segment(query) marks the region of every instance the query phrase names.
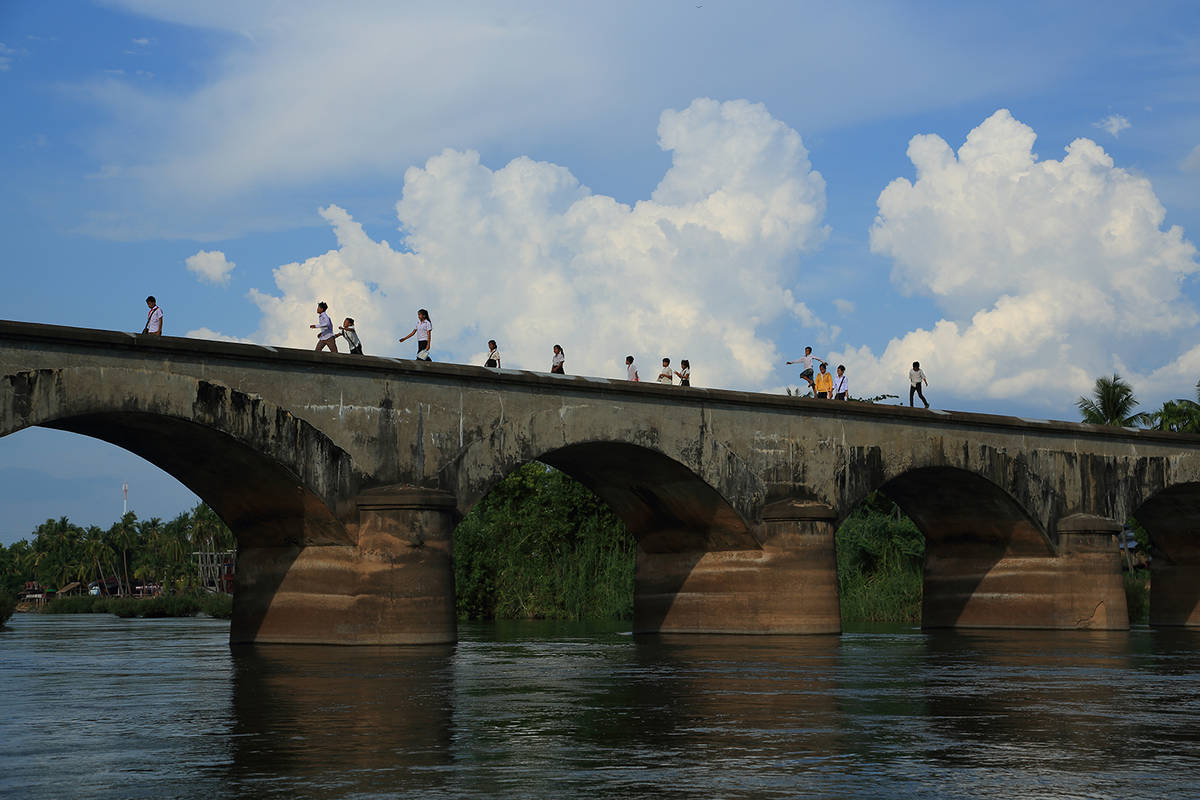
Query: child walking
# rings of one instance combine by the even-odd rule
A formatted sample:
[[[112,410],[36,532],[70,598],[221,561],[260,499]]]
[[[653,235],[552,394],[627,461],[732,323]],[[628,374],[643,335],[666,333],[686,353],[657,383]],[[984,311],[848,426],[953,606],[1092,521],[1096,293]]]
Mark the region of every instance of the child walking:
[[[361,355],[363,351],[361,341],[356,332],[353,318],[346,317],[340,329],[340,333],[336,334],[335,337],[340,336],[344,338],[350,349],[350,354],[354,354]]]
[[[417,311],[418,321],[414,330],[397,341],[402,342],[416,335],[417,339],[417,360],[431,361],[430,353],[432,326],[428,311],[422,308]]]
[[[550,372],[553,374],[565,374],[565,352],[560,345],[556,344],[553,347],[552,362]]]
[[[318,318],[318,323],[309,327],[318,330],[318,341],[314,350],[319,351],[326,347],[332,352],[337,353],[336,338],[337,334],[333,333],[333,325],[327,313],[328,305],[324,302],[319,302],[317,306]]]
[[[913,407],[913,400],[914,394],[921,399],[926,409],[930,408],[930,405],[924,396],[922,390],[922,383],[928,386],[928,382],[919,362],[914,361],[911,369],[909,373],[910,387],[909,399],[910,403],[910,407]]]
[[[670,358],[663,358],[660,372],[657,378],[657,382],[661,384],[674,385],[674,374],[670,366]]]
[[[690,386],[690,361],[687,359],[681,359],[680,364],[682,370],[675,373],[680,379],[680,386]]]

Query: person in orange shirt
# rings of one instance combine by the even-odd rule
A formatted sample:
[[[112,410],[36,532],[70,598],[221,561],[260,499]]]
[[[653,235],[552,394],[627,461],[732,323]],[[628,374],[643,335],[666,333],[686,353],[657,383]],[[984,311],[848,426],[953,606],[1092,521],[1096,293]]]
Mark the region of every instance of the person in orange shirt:
[[[814,383],[816,398],[823,398],[827,399],[832,396],[833,382],[833,378],[832,374],[828,372],[826,363],[822,362],[819,367],[819,371],[815,377]]]

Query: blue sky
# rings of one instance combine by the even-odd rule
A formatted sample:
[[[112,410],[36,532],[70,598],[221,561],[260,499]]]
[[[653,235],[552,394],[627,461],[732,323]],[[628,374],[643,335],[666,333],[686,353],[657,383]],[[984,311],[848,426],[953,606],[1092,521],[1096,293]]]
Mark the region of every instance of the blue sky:
[[[433,311],[437,359],[472,363],[495,336],[511,365],[545,370],[551,343],[565,344],[570,372],[618,376],[627,350],[648,369],[662,355],[691,358],[696,384],[779,392],[797,378],[785,364],[807,344],[847,365],[854,394],[900,393],[906,361],[922,360],[939,407],[1072,419],[1074,399],[1100,374],[1119,370],[1148,406],[1192,393],[1200,371],[1196,238],[1200,225],[1200,7],[1193,3],[735,3],[722,0],[604,4],[116,2],[50,4],[17,0],[0,5],[0,217],[10,279],[0,303],[3,318],[123,330],[140,329],[148,292],[161,298],[168,333],[307,346],[312,304],[327,299],[335,316],[356,316],[368,352],[402,355],[417,305]],[[8,438],[0,450],[6,542],[21,537],[49,515],[106,525],[117,516],[123,479],[139,514],[169,516],[195,502],[188,491],[132,455],[80,437],[33,429]]]

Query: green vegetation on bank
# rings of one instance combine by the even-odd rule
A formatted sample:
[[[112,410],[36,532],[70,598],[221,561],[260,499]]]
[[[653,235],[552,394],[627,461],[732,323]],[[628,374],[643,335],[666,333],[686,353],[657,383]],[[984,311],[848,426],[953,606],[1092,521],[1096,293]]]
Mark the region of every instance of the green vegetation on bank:
[[[603,620],[631,618],[636,544],[622,522],[589,490],[564,474],[534,461],[511,473],[474,507],[454,532],[454,551],[458,617],[472,620],[513,619]]]
[[[891,502],[881,495],[875,494],[846,519],[836,533],[837,569],[842,623],[882,622],[920,623],[923,582],[924,537],[916,525]]]
[[[41,612],[52,614],[108,613],[125,618],[139,617],[145,618],[183,617],[203,613],[214,618],[229,619],[232,613],[232,596],[224,594],[204,594],[187,593],[141,598],[81,595],[55,598],[46,603]]]
[[[0,613],[8,599],[15,598],[28,582],[35,582],[48,590],[58,590],[78,581],[83,592],[90,583],[99,583],[112,597],[73,596],[57,598],[44,610],[52,612],[73,613],[103,610],[125,616],[180,616],[204,611],[214,616],[229,617],[222,609],[229,601],[207,600],[200,590],[198,570],[192,556],[193,552],[217,552],[235,549],[234,535],[211,509],[202,504],[166,523],[157,518],[140,520],[131,512],[108,528],[76,526],[65,517],[40,524],[30,540],[21,540],[9,546],[0,546],[0,598]],[[157,587],[162,595],[135,601],[131,596],[139,586]]]

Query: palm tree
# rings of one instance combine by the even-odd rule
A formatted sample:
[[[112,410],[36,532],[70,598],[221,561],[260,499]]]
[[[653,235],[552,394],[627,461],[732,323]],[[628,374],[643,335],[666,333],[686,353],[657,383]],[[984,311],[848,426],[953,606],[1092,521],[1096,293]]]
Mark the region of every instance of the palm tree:
[[[1200,386],[1200,380],[1196,385],[1197,401],[1182,398],[1165,402],[1160,410],[1151,414],[1152,426],[1156,429],[1184,433],[1200,433]]]
[[[1101,377],[1096,380],[1092,398],[1080,396],[1076,404],[1080,411],[1084,423],[1125,427],[1150,423],[1150,415],[1140,412],[1136,413],[1132,410],[1138,405],[1138,400],[1134,397],[1132,387],[1115,372],[1112,377]]]

